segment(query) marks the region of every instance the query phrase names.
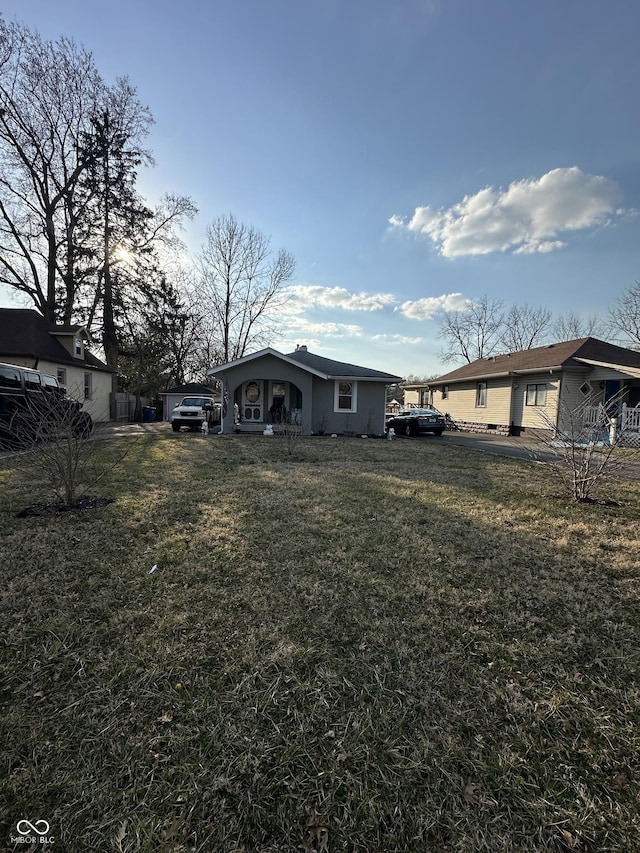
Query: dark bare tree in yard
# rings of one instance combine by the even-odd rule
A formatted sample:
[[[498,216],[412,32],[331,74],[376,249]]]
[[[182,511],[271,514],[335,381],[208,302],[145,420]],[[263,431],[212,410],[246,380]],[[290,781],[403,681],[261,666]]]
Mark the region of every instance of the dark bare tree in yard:
[[[183,384],[190,381],[204,380],[206,368],[212,363],[204,356],[205,319],[194,296],[188,273],[181,269],[174,269],[171,274],[170,281],[165,281],[165,295],[162,309],[156,312],[154,324],[169,356],[170,370],[166,380],[166,387]]]
[[[82,155],[81,137],[105,88],[90,54],[65,38],[55,43],[45,41],[23,26],[0,19],[0,281],[26,296],[48,320],[70,322],[76,297],[76,230],[81,214],[82,201],[78,197],[79,180],[87,164]]]
[[[445,312],[440,327],[439,337],[445,341],[441,357],[445,363],[463,360],[470,363],[480,358],[492,355],[499,349],[503,333],[504,305],[503,300],[492,300],[486,295],[477,300],[470,300],[466,309]]]
[[[629,288],[619,297],[614,305],[609,311],[608,326],[611,338],[622,345],[636,349],[640,349],[640,279],[634,285]]]
[[[207,229],[206,239],[199,258],[200,291],[212,322],[212,338],[217,348],[212,363],[225,363],[243,356],[249,348],[266,344],[272,335],[276,321],[275,314],[282,301],[281,287],[294,275],[295,261],[291,254],[281,248],[274,256],[271,251],[269,238],[254,228],[237,221],[233,215],[223,215],[215,220]]]
[[[530,349],[544,344],[551,324],[552,316],[551,311],[542,307],[535,307],[527,304],[521,305],[513,304],[504,315],[504,329],[501,339],[502,349],[507,352],[513,352]]]
[[[123,321],[130,299],[140,303],[139,295],[160,282],[161,253],[178,243],[177,231],[185,218],[195,215],[195,207],[189,198],[167,194],[154,211],[143,201],[136,188],[139,166],[152,164],[151,154],[142,146],[153,120],[130,83],[124,76],[108,87],[96,69],[91,54],[66,39],[50,43],[23,26],[0,21],[0,281],[29,299],[42,315],[52,322],[83,322],[102,343],[108,365],[117,370]],[[125,267],[124,258],[136,257],[135,271]],[[131,296],[130,287],[139,292]]]
[[[200,329],[202,320],[190,303],[188,291],[181,290],[165,277],[143,292],[136,288],[130,288],[127,309],[120,322],[119,347],[119,373],[121,389],[135,394],[139,401],[142,396],[152,397],[165,388],[204,378],[205,365],[201,363],[201,342]],[[133,298],[138,294],[137,303]]]

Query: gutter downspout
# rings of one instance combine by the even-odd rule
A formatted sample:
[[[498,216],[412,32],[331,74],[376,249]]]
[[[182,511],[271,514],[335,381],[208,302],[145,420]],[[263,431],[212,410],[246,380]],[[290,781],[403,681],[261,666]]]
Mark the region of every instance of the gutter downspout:
[[[555,425],[555,435],[557,437],[560,425],[559,423],[561,408],[561,402],[563,383],[563,376],[562,371],[559,376],[558,383],[558,390],[556,406]]]
[[[516,377],[514,373],[510,373],[510,397],[508,419],[508,427],[510,436],[516,433],[513,431],[518,427],[513,422],[514,399],[515,391],[515,385],[514,381]]]

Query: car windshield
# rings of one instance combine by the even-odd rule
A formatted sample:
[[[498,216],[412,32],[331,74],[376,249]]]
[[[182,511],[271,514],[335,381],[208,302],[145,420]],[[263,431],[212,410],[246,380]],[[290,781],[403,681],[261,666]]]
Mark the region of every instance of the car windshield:
[[[402,413],[405,417],[407,415],[418,416],[438,416],[438,413],[432,410],[428,409],[419,408],[415,408],[406,411]]]
[[[45,390],[49,391],[54,390],[56,391],[59,390],[59,385],[57,380],[55,377],[43,374],[42,379]]]
[[[179,406],[191,406],[202,407],[208,405],[210,405],[212,401],[208,398],[196,397],[187,397],[182,400]]]

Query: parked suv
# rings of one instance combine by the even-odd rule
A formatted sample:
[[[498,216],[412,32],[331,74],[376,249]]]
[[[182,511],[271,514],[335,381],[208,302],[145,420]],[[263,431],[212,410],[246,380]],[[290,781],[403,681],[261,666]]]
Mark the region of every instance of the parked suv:
[[[81,403],[67,396],[64,388],[60,386],[56,377],[31,369],[10,364],[0,363],[0,446],[28,446],[38,440],[53,436],[70,426],[75,436],[89,435],[93,426],[91,416],[86,412],[81,411]]]
[[[216,423],[220,423],[220,404],[215,402],[213,397],[205,396],[190,396],[184,398],[172,411],[172,429],[176,432],[183,427],[187,427],[192,430],[200,430],[204,420],[211,426]]]

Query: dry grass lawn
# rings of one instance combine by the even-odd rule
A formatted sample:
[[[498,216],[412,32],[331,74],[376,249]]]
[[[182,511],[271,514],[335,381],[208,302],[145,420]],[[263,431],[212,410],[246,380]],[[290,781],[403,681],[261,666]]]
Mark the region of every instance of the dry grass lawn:
[[[556,488],[543,467],[426,441],[311,438],[288,444],[285,438],[179,435],[148,435],[132,447],[124,463],[98,486],[116,501],[98,510],[16,520],[14,512],[39,498],[38,471],[27,473],[9,460],[0,465],[0,551],[2,555],[1,762],[2,843],[11,851],[18,819],[48,820],[57,851],[275,853],[313,849],[367,853],[542,851],[633,853],[640,848],[640,778],[639,611],[640,484],[625,482],[614,493],[621,506],[573,505],[552,496]]]

